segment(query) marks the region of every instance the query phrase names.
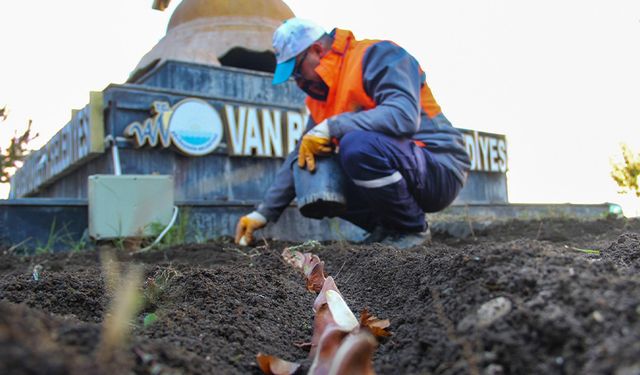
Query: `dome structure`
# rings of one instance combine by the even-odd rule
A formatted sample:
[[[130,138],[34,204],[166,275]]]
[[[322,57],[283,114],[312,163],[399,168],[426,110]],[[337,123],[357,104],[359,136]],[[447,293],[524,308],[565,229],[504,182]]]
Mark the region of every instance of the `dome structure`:
[[[166,34],[141,60],[131,74],[129,81],[133,81],[143,73],[164,60],[176,60],[216,66],[227,65],[251,68],[251,60],[270,60],[269,66],[255,69],[270,71],[275,65],[272,49],[272,35],[276,28],[285,20],[295,16],[289,7],[281,0],[183,0],[178,6],[170,19]],[[226,58],[230,63],[220,64]]]

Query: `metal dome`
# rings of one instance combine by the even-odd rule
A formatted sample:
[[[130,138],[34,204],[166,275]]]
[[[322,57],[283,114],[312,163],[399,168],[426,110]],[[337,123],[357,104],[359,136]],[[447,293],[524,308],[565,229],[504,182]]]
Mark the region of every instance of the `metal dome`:
[[[220,66],[220,59],[231,50],[237,48],[258,53],[272,50],[272,35],[276,28],[285,20],[295,15],[282,0],[183,0],[176,9],[170,20],[166,34],[140,61],[130,76],[129,81],[133,81],[143,72],[165,60],[176,60],[216,66]]]
[[[175,10],[169,22],[168,31],[180,25],[200,18],[217,17],[233,17],[242,16],[247,17],[268,18],[276,21],[279,23],[294,16],[289,7],[281,0],[251,0],[247,1],[229,0],[183,0]]]

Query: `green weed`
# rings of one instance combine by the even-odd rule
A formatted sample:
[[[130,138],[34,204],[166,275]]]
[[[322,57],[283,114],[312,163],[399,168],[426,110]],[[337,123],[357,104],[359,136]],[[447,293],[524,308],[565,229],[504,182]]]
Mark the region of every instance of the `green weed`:
[[[55,216],[50,227],[48,238],[44,244],[40,243],[36,246],[35,251],[36,255],[48,254],[53,252],[55,244],[59,242],[62,238],[61,229],[56,229],[56,219]]]
[[[126,238],[124,237],[117,237],[113,239],[112,242],[115,248],[120,251],[124,251],[127,248],[126,243]]]
[[[322,246],[320,242],[316,240],[308,240],[301,244],[287,247],[288,250],[292,252],[293,251],[301,251],[299,252],[310,251],[316,249]]]
[[[73,253],[77,253],[85,250],[89,248],[89,243],[90,239],[89,238],[88,229],[85,229],[85,230],[82,236],[79,240],[71,240],[65,241],[65,246]]]
[[[143,294],[145,310],[153,310],[160,305],[160,301],[163,295],[168,289],[175,278],[181,275],[179,271],[171,267],[169,267],[157,271],[154,275],[150,277],[145,281]]]
[[[158,320],[158,317],[156,313],[154,312],[152,313],[146,314],[143,320],[143,324],[144,328],[147,328]]]
[[[157,246],[162,249],[173,246],[185,244],[187,241],[189,218],[189,209],[183,209],[178,215],[178,219],[174,224],[167,232],[158,244]],[[158,237],[166,228],[165,224],[155,222],[150,224],[150,230],[154,239]]]
[[[571,247],[566,245],[564,247],[568,249],[569,249],[587,254],[599,255],[601,254],[600,250],[588,249],[584,249],[575,247]]]

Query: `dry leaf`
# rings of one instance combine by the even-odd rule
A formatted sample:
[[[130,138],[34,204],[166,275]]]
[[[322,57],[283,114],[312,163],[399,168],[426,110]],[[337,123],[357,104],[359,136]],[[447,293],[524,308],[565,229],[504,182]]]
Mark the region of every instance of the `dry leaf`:
[[[391,332],[384,330],[390,326],[390,321],[387,319],[382,320],[370,314],[366,308],[361,312],[360,321],[360,326],[365,327],[370,330],[372,334],[376,337],[386,337],[391,336]]]
[[[274,356],[268,355],[262,353],[258,353],[256,358],[258,365],[264,374],[271,375],[290,375],[296,372],[300,365],[300,364],[287,361]]]

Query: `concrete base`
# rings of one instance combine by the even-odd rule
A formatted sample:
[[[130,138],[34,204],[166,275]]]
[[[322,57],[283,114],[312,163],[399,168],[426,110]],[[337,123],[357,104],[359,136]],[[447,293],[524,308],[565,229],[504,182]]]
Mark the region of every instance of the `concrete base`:
[[[87,200],[44,198],[0,200],[0,246],[7,248],[14,247],[47,252],[65,251],[91,244],[88,233]],[[610,203],[581,205],[577,204],[492,204],[454,205],[439,213],[427,214],[433,233],[445,233],[457,237],[467,237],[475,230],[480,230],[497,221],[513,219],[528,220],[546,218],[572,218],[592,220],[621,214],[618,205]],[[185,226],[187,242],[200,242],[224,236],[233,236],[238,218],[252,210],[256,202],[199,202],[177,202],[181,212],[175,225]],[[295,207],[289,207],[277,222],[256,233],[258,238],[266,238],[295,241],[318,240],[336,240],[359,241],[367,234],[356,226],[337,218],[318,220],[303,218]]]

